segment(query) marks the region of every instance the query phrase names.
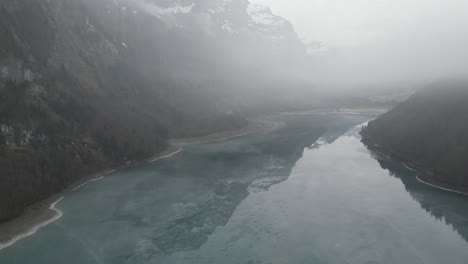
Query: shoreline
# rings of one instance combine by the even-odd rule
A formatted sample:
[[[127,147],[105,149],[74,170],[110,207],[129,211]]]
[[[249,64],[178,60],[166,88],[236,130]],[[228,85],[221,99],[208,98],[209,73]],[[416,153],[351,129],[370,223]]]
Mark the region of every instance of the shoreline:
[[[53,222],[54,222],[59,219],[63,216],[63,212],[60,210],[56,208],[57,202],[58,203],[65,197],[63,196],[54,202],[49,206],[49,210],[50,210],[54,211],[55,215],[51,218],[43,222],[41,222],[33,226],[27,231],[23,233],[19,234],[8,241],[6,243],[0,244],[0,250],[1,250],[10,246],[14,244],[18,241],[34,234],[43,227],[44,227]]]
[[[93,173],[71,184],[61,192],[57,193],[46,199],[27,207],[23,213],[17,217],[4,223],[0,223],[0,251],[14,244],[22,239],[30,236],[34,234],[42,228],[58,220],[63,216],[63,212],[55,207],[64,198],[66,193],[74,192],[87,185],[93,182],[99,181],[105,178],[105,176],[113,173],[121,169],[136,165],[144,162],[153,163],[159,160],[172,157],[183,151],[183,146],[195,144],[202,144],[227,140],[241,137],[262,131],[267,127],[262,122],[249,120],[248,124],[244,127],[227,131],[218,132],[204,136],[198,137],[173,139],[169,139],[169,145],[167,149],[139,162],[128,164],[124,164],[115,168],[110,168]]]
[[[182,149],[179,149],[169,154],[163,156],[157,157],[151,160],[146,161],[152,163],[153,163],[161,159],[168,158],[178,154],[179,153],[183,151]]]
[[[438,183],[426,176],[423,175],[427,175],[423,172],[423,169],[418,166],[410,164],[408,166],[408,161],[405,162],[380,146],[375,146],[371,139],[367,138],[362,138],[363,144],[370,150],[378,153],[383,155],[384,157],[392,159],[398,161],[407,169],[416,173],[416,180],[425,185],[441,190],[461,195],[468,196],[468,191],[464,190],[464,188],[461,188],[447,184],[442,183]]]
[[[338,114],[359,115],[367,115],[371,116],[380,115],[385,113],[389,111],[391,108],[387,107],[378,107],[374,108],[368,107],[370,108],[361,107],[363,108],[344,108],[325,110],[315,110],[297,111],[285,112],[281,112],[280,115],[306,115],[317,114],[321,115],[330,114]]]
[[[468,196],[468,193],[462,192],[464,191],[459,191],[448,188],[447,188],[433,184],[432,184],[421,179],[420,178],[418,174],[416,177],[416,178],[418,181],[422,183],[432,187],[435,188],[449,192],[450,192],[466,196]]]
[[[231,139],[233,139],[245,136],[265,130],[267,125],[267,123],[256,120],[248,120],[248,124],[243,127],[231,130],[223,131],[210,134],[205,136],[197,137],[178,138],[174,138],[169,140],[170,145],[176,147],[181,147],[189,145],[200,144],[213,143]]]
[[[458,189],[456,186],[451,186],[447,184],[440,183],[440,184],[435,183],[435,180],[425,177],[423,176],[426,174],[419,172],[423,169],[416,166],[407,165],[405,162],[400,161],[404,167],[416,173],[416,179],[421,183],[437,189],[444,190],[442,191],[450,192],[466,196],[468,196],[468,192],[463,192],[460,187],[460,190],[456,190]]]

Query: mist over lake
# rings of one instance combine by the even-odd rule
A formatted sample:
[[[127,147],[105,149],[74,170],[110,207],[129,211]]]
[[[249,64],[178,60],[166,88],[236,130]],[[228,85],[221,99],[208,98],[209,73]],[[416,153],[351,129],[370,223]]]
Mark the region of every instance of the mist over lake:
[[[226,264],[378,263],[465,264],[468,259],[468,121],[468,0],[58,0],[0,0],[0,264]]]

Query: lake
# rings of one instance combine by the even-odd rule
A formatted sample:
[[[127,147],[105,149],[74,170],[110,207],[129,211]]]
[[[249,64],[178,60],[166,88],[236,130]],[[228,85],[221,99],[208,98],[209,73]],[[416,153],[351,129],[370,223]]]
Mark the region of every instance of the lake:
[[[0,252],[0,264],[32,264],[91,264],[156,263],[160,264],[209,263],[281,264],[290,263],[435,263],[468,264],[468,197],[433,188],[417,181],[415,173],[399,162],[369,150],[360,142],[359,125],[373,118],[369,116],[338,114],[306,114],[302,115],[281,115],[264,118],[273,128],[262,133],[220,142],[186,146],[177,155],[115,172],[68,194],[57,205],[64,217]]]

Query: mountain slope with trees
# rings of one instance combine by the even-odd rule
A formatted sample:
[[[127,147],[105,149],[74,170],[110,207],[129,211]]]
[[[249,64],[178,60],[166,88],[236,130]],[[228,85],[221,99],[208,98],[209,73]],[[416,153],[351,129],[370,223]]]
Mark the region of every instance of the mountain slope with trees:
[[[9,219],[21,213],[25,207],[58,191],[83,176],[102,169],[143,159],[167,148],[169,138],[201,136],[245,126],[247,116],[275,111],[291,111],[320,106],[331,108],[360,105],[363,100],[352,98],[319,97],[311,87],[310,74],[307,70],[310,62],[304,46],[288,20],[276,15],[267,7],[254,4],[247,0],[8,0],[0,3],[0,221]]]
[[[0,221],[9,219],[21,213],[23,208],[60,190],[81,177],[104,168],[143,159],[165,149],[170,137],[198,136],[246,125],[245,114],[264,110],[264,105],[280,104],[282,96],[264,92],[279,87],[278,79],[284,84],[293,79],[278,73],[286,58],[305,56],[302,45],[289,22],[275,15],[267,8],[252,8],[249,1],[206,0],[202,1],[116,0],[12,0],[0,2]],[[279,78],[266,80],[267,75]]]
[[[364,141],[370,147],[386,152],[418,169],[421,179],[437,185],[464,191],[468,191],[468,123],[466,119],[468,112],[468,81],[444,81],[435,83],[411,96],[408,100],[370,123],[362,131]]]

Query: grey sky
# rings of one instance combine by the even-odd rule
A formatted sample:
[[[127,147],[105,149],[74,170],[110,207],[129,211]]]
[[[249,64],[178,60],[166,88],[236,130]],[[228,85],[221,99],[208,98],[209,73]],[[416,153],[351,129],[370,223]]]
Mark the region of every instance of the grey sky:
[[[340,47],[345,46],[365,44],[381,41],[387,38],[391,38],[398,34],[404,34],[424,31],[433,33],[454,33],[458,30],[468,31],[468,1],[464,0],[253,0],[253,2],[269,5],[274,12],[287,18],[292,21],[297,31],[304,39],[321,41],[327,44]]]
[[[253,0],[251,1],[270,6],[274,12],[290,20],[301,37],[306,41],[318,41],[326,45],[331,51],[325,52],[328,57],[317,72],[327,81],[339,79],[345,83],[401,81],[430,81],[442,78],[468,76],[468,0]],[[335,78],[339,73],[341,78]]]

